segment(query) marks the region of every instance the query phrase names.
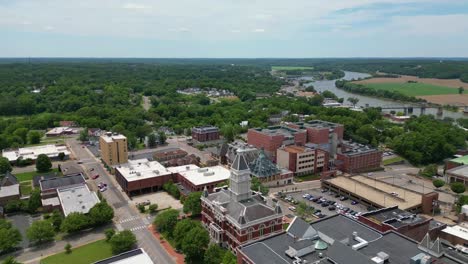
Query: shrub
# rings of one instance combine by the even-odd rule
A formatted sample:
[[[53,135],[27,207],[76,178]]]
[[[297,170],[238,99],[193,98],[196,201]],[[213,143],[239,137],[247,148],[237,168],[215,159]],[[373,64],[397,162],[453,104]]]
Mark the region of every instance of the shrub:
[[[444,181],[440,179],[436,179],[434,180],[433,181],[433,185],[437,188],[439,188],[445,185],[445,181]]]
[[[464,193],[466,189],[463,183],[457,182],[455,182],[451,184],[451,190],[456,193],[459,194]]]
[[[153,214],[157,211],[158,207],[158,205],[156,204],[150,204],[149,207],[149,211],[152,215]]]
[[[72,252],[71,248],[72,248],[70,244],[68,243],[67,243],[64,248],[65,249],[65,253],[68,254],[70,254]]]

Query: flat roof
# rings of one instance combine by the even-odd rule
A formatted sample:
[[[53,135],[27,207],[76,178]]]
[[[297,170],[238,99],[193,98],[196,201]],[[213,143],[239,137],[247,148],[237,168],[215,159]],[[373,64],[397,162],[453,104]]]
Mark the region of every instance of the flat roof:
[[[282,135],[286,137],[293,137],[294,134],[301,132],[305,133],[306,131],[302,129],[295,129],[290,127],[284,126],[269,126],[271,127],[263,128],[254,128],[254,130],[263,134],[271,136],[280,135]]]
[[[400,209],[396,206],[392,207],[379,209],[373,211],[361,214],[362,216],[377,222],[387,224],[397,228],[404,226],[424,222],[429,220],[422,216],[411,213]]]
[[[195,170],[201,168],[198,166],[193,164],[190,164],[186,165],[172,167],[168,167],[167,170],[173,173],[178,173],[186,171]]]
[[[449,170],[445,173],[453,174],[460,177],[468,177],[468,165],[464,165],[462,166],[456,167]]]
[[[468,165],[468,155],[467,155],[460,157],[449,160],[452,162],[458,163],[466,165]]]
[[[283,150],[292,153],[301,153],[310,152],[314,151],[314,149],[306,147],[293,145],[288,145],[283,148]]]
[[[46,131],[46,135],[61,134],[65,132],[73,132],[73,129],[69,127],[56,127],[52,129],[47,132]]]
[[[142,248],[139,248],[134,250],[128,251],[112,257],[93,263],[95,264],[154,264],[150,257],[149,256]]]
[[[58,188],[71,186],[85,183],[85,179],[81,173],[77,174],[74,174],[61,177],[50,178],[42,180],[39,181],[39,186],[40,184],[41,191],[53,189],[58,189]]]
[[[468,227],[460,225],[456,225],[454,226],[448,226],[442,230],[442,232],[458,237],[466,241],[468,241]]]
[[[230,172],[231,171],[222,166],[219,165],[215,166],[195,169],[191,170],[180,171],[179,174],[191,182],[195,185],[201,185],[208,184],[214,182],[222,181],[226,180],[230,178]]]
[[[387,207],[398,206],[401,210],[406,210],[420,205],[422,201],[422,195],[407,190],[403,188],[397,187],[381,181],[362,176],[347,177],[343,176],[332,178],[326,181],[350,193],[367,200],[382,207]],[[391,192],[397,193],[398,197],[393,196]]]
[[[73,186],[74,187],[61,188],[57,190],[58,195],[65,217],[69,215],[70,213],[77,212],[85,214],[88,213],[91,208],[98,203],[99,203],[99,199],[95,192],[91,192],[86,184],[81,184],[83,185]]]
[[[339,127],[344,125],[336,123],[320,120],[311,120],[306,122],[299,122],[294,124],[296,124],[304,127],[311,128],[334,128]]]
[[[101,138],[108,143],[113,142],[115,140],[124,140],[127,138],[123,135],[121,134],[117,134],[115,133],[111,134],[103,133],[105,134],[101,135]]]
[[[45,206],[50,206],[54,207],[56,206],[60,206],[61,202],[60,204],[60,199],[57,197],[51,197],[53,198],[42,199],[41,202],[42,200],[42,205]]]
[[[70,155],[70,150],[69,152],[66,146],[60,146],[50,144],[52,145],[46,145],[30,147],[16,149],[16,150],[2,150],[2,156],[6,158],[10,161],[16,161],[20,156],[24,159],[33,159],[33,160],[37,159],[37,155],[44,154],[52,158],[58,157],[58,153],[62,152],[66,155]]]
[[[156,177],[167,175],[173,173],[167,169],[161,164],[157,161],[150,161],[146,159],[130,160],[129,159],[128,163],[118,165],[114,168],[129,182]]]

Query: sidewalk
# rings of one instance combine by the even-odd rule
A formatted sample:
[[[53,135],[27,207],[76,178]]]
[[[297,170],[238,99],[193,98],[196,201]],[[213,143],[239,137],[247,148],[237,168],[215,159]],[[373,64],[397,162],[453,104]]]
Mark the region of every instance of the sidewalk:
[[[173,258],[175,259],[177,264],[184,264],[185,262],[184,258],[185,259],[184,255],[181,254],[176,252],[169,242],[166,241],[161,239],[161,235],[156,231],[153,225],[150,225],[148,228],[149,230],[153,235],[160,243],[168,254]]]

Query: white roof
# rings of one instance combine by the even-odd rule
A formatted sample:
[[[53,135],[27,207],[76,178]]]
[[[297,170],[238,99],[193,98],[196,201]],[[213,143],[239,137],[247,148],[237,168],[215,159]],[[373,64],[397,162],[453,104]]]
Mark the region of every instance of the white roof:
[[[0,197],[8,197],[18,195],[20,194],[20,191],[19,184],[15,184],[13,185],[12,185],[0,187]]]
[[[120,134],[112,134],[110,135],[104,134],[100,136],[102,137],[100,138],[103,138],[106,142],[110,143],[108,142],[113,142],[115,140],[122,140],[127,138],[124,135]]]
[[[43,199],[42,200],[42,205],[45,206],[58,206],[60,205],[60,201],[58,197],[51,197],[53,198]]]
[[[66,155],[71,155],[66,146],[48,145],[43,145],[41,146],[36,146],[32,147],[20,148],[16,150],[12,150],[2,151],[2,156],[6,158],[10,161],[16,161],[21,156],[24,160],[29,158],[33,160],[37,159],[37,155],[44,154],[51,158],[58,157],[59,152],[63,152]]]
[[[179,172],[179,174],[191,182],[195,185],[201,185],[208,184],[212,182],[222,181],[229,179],[230,175],[230,170],[229,170],[222,166],[218,165],[219,166],[215,166],[195,169],[194,170],[184,171]]]
[[[58,195],[63,211],[64,215],[66,216],[73,212],[88,213],[91,208],[98,203],[99,203],[99,199],[95,193],[90,191],[86,184],[81,185],[58,189],[57,191]]]
[[[112,257],[105,260],[99,261],[96,263],[116,264],[154,264],[154,263],[146,252],[141,248],[134,250],[117,255]]]
[[[442,232],[461,238],[466,241],[468,241],[468,229],[466,226],[456,225],[454,226],[449,226],[442,230]]]
[[[56,127],[52,129],[47,132],[46,131],[46,135],[50,135],[61,134],[68,131],[69,132],[73,132],[73,129],[68,127]]]
[[[192,170],[200,168],[199,167],[199,166],[192,164],[188,164],[190,165],[185,165],[173,167],[169,167],[166,169],[173,173],[180,173],[180,172]]]
[[[147,159],[140,159],[138,160],[129,160],[128,163],[122,164],[115,167],[119,172],[128,182],[161,176],[168,175],[172,173],[157,161],[150,161]]]

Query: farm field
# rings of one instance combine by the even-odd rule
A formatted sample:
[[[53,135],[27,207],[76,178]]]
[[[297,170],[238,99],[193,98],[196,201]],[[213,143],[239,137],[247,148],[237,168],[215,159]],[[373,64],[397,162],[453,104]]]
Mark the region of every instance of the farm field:
[[[468,94],[458,95],[460,94],[447,94],[445,95],[435,95],[421,96],[417,96],[417,98],[425,99],[427,101],[433,103],[442,105],[446,105],[463,106],[468,105]]]
[[[429,84],[419,83],[366,83],[365,86],[373,89],[399,92],[406,95],[415,97],[418,96],[438,95],[453,94],[458,94],[458,89],[448,87]]]
[[[419,83],[429,84],[433,85],[450,87],[455,88],[463,87],[468,90],[468,83],[463,82],[458,79],[445,79],[425,78],[421,78],[413,76],[402,75],[400,78],[375,78],[367,79],[359,81],[355,81],[354,83],[364,84],[383,83],[406,83],[409,81],[415,81]]]
[[[289,70],[312,70],[315,68],[311,67],[306,67],[290,66],[271,66],[272,70],[280,71]]]

